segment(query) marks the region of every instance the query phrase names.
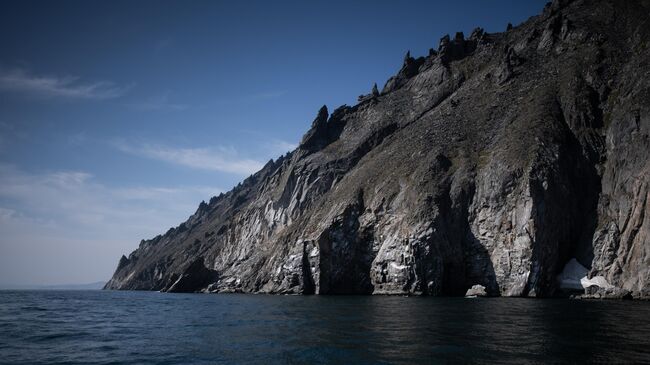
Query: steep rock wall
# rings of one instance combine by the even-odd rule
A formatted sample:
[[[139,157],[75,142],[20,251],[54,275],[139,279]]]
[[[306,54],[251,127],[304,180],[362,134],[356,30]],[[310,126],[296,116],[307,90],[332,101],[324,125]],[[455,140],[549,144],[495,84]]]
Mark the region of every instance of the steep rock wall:
[[[186,222],[153,239],[142,241],[138,249],[121,260],[106,289],[169,290],[181,279],[182,291],[326,294],[395,294],[462,295],[475,284],[483,285],[489,295],[516,296],[552,296],[561,292],[556,278],[571,259],[590,269],[589,276],[603,276],[609,284],[639,296],[649,296],[650,262],[649,166],[650,30],[648,1],[579,0],[551,2],[543,13],[506,32],[490,34],[478,29],[469,36],[443,37],[437,50],[416,59],[407,54],[402,69],[388,81],[380,94],[375,89],[355,106],[342,106],[331,113],[323,106],[297,149],[266,166],[231,191],[202,204]]]

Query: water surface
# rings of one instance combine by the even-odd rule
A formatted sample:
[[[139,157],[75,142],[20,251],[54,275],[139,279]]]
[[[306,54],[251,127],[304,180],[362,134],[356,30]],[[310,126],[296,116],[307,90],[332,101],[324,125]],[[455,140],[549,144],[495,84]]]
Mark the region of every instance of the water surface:
[[[650,303],[630,301],[589,301],[510,299],[418,298],[371,296],[289,296],[171,294],[151,292],[80,291],[0,291],[0,364],[108,364],[127,363],[150,364],[400,364],[477,363],[481,364],[590,363],[650,363]]]

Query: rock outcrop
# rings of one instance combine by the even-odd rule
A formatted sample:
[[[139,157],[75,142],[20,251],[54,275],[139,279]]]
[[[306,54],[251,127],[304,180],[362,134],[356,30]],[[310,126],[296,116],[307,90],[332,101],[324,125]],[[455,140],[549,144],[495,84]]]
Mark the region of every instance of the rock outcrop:
[[[483,297],[487,296],[486,288],[484,286],[480,285],[475,285],[468,289],[465,295],[465,297],[471,297],[469,298],[476,297]]]
[[[582,266],[586,283],[607,282],[607,288],[589,286],[587,295],[649,297],[650,289],[650,0],[555,0],[538,15],[504,33],[487,33],[478,28],[467,40],[462,33],[443,38],[437,51],[431,50],[427,56],[415,58],[407,53],[402,67],[380,92],[375,88],[355,106],[342,106],[330,114],[324,106],[296,150],[270,163],[229,192],[204,203],[186,222],[155,238],[141,242],[140,247],[122,260],[106,289],[315,294],[361,293],[366,294],[463,295],[475,285],[481,285],[489,296],[551,296],[563,293],[561,274],[570,261]]]

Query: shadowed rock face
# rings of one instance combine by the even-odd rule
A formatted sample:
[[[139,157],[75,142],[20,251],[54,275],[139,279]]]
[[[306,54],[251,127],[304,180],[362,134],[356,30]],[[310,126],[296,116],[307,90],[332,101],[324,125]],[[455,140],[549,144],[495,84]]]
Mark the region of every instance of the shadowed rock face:
[[[603,276],[609,284],[638,296],[650,296],[650,63],[650,1],[583,1],[553,1],[541,14],[504,33],[490,34],[478,29],[466,40],[461,33],[440,43],[439,51],[420,58],[406,57],[402,69],[382,88],[353,107],[343,106],[330,113],[323,107],[297,150],[273,161],[229,192],[204,203],[186,222],[151,240],[142,241],[139,248],[121,261],[107,289],[167,290],[182,287],[184,291],[342,294],[346,293],[464,295],[473,285],[482,285],[488,295],[519,296],[550,296],[558,293],[557,276],[572,258],[588,269],[590,277]],[[183,284],[182,276],[198,277]]]
[[[188,293],[194,292],[204,291],[209,285],[218,280],[218,275],[216,271],[206,268],[202,257],[197,257],[190,265],[186,267],[182,273],[172,275],[169,286],[162,290],[169,292]]]

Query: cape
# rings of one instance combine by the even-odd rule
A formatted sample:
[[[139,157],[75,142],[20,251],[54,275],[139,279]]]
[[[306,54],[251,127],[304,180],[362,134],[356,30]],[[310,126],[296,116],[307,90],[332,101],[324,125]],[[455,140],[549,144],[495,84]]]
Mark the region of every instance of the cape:
[[[557,0],[546,5],[542,13],[502,33],[487,33],[478,27],[467,37],[462,33],[441,38],[438,48],[417,59],[407,53],[401,68],[380,91],[375,87],[354,106],[342,106],[331,112],[322,107],[297,149],[267,164],[230,191],[201,203],[190,219],[152,239],[145,240],[127,257],[123,255],[106,289],[151,290],[174,292],[230,292],[292,294],[363,294],[464,295],[472,286],[491,296],[552,296],[575,292],[591,296],[650,297],[650,0]]]

